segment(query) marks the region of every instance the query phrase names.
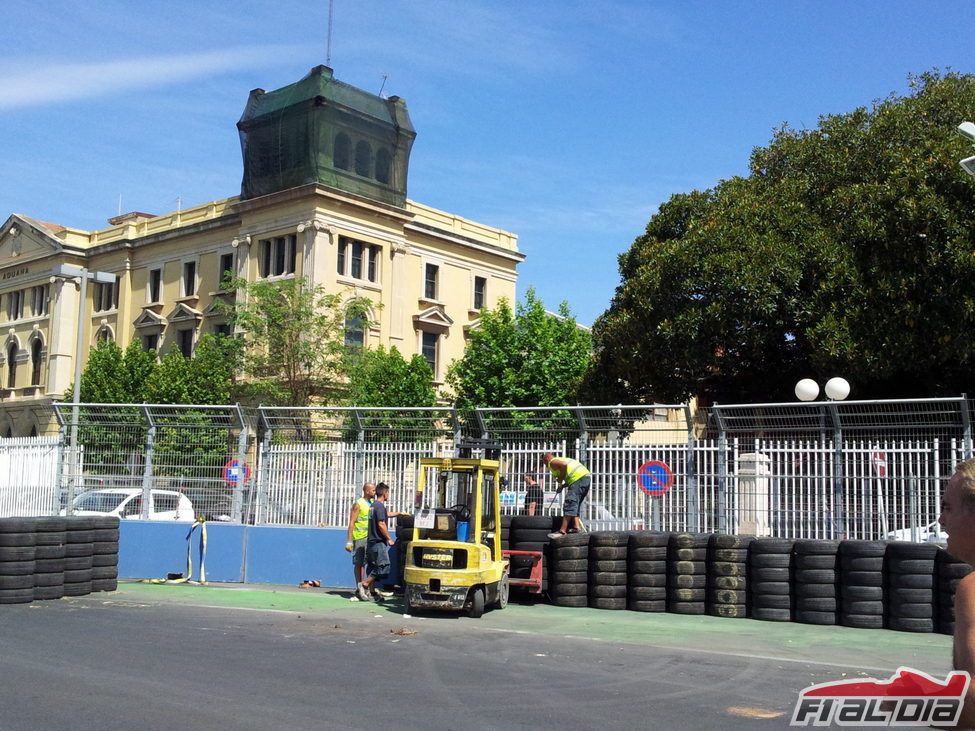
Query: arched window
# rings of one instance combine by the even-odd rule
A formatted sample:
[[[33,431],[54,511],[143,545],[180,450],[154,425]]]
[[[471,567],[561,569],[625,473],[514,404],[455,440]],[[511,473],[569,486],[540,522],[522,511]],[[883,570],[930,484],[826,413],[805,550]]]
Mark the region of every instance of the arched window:
[[[7,351],[6,353],[8,365],[8,383],[7,388],[12,389],[16,388],[16,368],[17,344],[14,342],[10,342],[7,347]]]
[[[359,141],[356,146],[355,151],[355,170],[356,174],[367,177],[371,175],[371,167],[372,157],[371,148],[367,141]]]
[[[391,156],[388,150],[384,148],[379,148],[376,153],[375,174],[376,180],[381,183],[389,184],[390,179]]]
[[[364,322],[363,317],[359,316],[350,317],[345,320],[345,345],[350,351],[357,352],[361,350],[364,345],[365,337]]]
[[[108,341],[114,341],[114,335],[111,329],[108,325],[104,325],[97,331],[96,337],[99,342]]]
[[[351,169],[351,142],[349,137],[343,133],[339,133],[335,138],[333,148],[333,163],[336,168],[347,170]]]
[[[37,386],[41,384],[42,366],[42,343],[40,338],[35,338],[31,343],[31,385]]]

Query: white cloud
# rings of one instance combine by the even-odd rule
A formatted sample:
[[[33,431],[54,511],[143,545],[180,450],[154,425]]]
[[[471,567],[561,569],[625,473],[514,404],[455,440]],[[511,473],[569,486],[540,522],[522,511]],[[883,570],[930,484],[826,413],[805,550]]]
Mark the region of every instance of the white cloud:
[[[141,88],[160,87],[247,68],[264,67],[277,63],[291,63],[296,49],[282,46],[268,46],[260,48],[249,47],[231,48],[195,53],[129,58],[103,62],[72,62],[41,65],[29,65],[21,61],[17,66],[6,64],[0,68],[0,110],[50,104],[54,102],[98,97]]]

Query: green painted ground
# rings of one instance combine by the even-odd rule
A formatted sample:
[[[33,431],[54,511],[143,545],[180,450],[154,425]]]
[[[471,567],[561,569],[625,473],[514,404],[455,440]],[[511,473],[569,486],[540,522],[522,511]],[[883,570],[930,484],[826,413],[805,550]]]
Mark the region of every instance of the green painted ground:
[[[540,634],[589,638],[595,641],[684,649],[689,652],[772,658],[786,662],[806,662],[850,667],[854,671],[892,671],[903,665],[937,675],[949,671],[952,639],[945,635],[831,627],[741,619],[555,607],[545,603],[513,602],[503,611],[487,611],[481,619],[460,618],[485,631]],[[349,602],[349,590],[317,589],[264,585],[211,584],[206,586],[183,584],[152,584],[121,582],[116,593],[103,595],[107,601],[169,603],[315,614],[394,620],[397,625],[430,627],[433,623],[458,620],[448,615],[405,617],[398,597],[380,604]]]

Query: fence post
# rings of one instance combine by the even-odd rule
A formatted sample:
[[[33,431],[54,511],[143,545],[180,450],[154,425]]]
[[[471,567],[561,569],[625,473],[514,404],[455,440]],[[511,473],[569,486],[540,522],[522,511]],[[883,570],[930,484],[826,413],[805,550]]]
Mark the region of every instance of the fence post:
[[[143,405],[142,411],[149,425],[147,430],[145,454],[144,469],[142,484],[142,510],[141,517],[145,520],[149,519],[152,502],[151,491],[153,480],[153,468],[154,444],[156,433],[156,425],[150,413],[147,405]]]
[[[717,513],[717,526],[719,534],[728,532],[727,517],[728,479],[728,465],[727,456],[728,446],[726,426],[720,406],[716,403],[713,410],[718,426],[718,440],[717,463],[718,470],[717,481],[716,507]]]
[[[833,457],[834,529],[834,535],[842,540],[846,538],[844,494],[843,445],[843,433],[836,404],[831,401],[825,404],[833,423]]]
[[[700,488],[696,466],[696,441],[694,430],[692,417],[689,405],[685,404],[683,407],[685,420],[687,424],[688,436],[687,449],[685,463],[687,490],[688,496],[693,494],[697,497],[700,493]],[[718,532],[724,532],[720,520],[721,512],[719,515]],[[699,504],[699,500],[695,499],[695,504]]]
[[[970,459],[973,455],[971,423],[969,409],[969,402],[966,394],[963,393],[961,397],[963,401],[963,405],[960,409],[963,429],[963,449],[964,459]]]
[[[365,429],[358,409],[354,408],[352,410],[356,424],[357,435],[356,440],[356,449],[354,457],[354,465],[353,470],[356,481],[354,488],[358,489],[365,481],[365,467],[364,463],[365,441]]]
[[[235,410],[240,428],[237,447],[237,456],[238,464],[242,465],[246,464],[246,457],[248,437],[247,430],[247,424],[245,421],[240,403],[235,403]],[[243,514],[243,495],[245,487],[244,481],[240,478],[234,486],[232,504],[232,518],[234,522],[241,523]]]

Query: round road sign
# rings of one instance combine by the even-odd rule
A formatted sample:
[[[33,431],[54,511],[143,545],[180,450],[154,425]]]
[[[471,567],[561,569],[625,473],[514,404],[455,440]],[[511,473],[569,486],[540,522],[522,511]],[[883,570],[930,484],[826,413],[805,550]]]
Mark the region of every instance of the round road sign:
[[[673,473],[667,464],[661,461],[652,460],[642,464],[637,473],[637,483],[639,488],[652,497],[661,497],[669,491],[673,481]]]
[[[227,462],[223,471],[223,476],[226,482],[232,485],[245,483],[249,480],[251,473],[251,469],[247,463],[235,459]]]

